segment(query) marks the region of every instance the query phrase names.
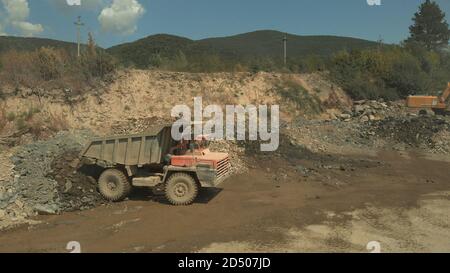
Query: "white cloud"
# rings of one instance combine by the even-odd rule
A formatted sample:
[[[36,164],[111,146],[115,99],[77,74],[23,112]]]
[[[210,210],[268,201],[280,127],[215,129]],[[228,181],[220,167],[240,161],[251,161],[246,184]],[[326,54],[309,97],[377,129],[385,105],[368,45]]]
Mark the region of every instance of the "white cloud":
[[[8,15],[8,18],[13,21],[23,21],[27,19],[29,15],[29,10],[28,1],[26,0],[2,0],[5,9]]]
[[[4,33],[4,28],[0,22],[0,36],[6,36],[7,35],[5,31]]]
[[[5,23],[20,31],[22,35],[27,36],[33,36],[45,30],[41,24],[33,24],[27,21],[30,13],[29,5],[27,0],[2,0],[3,5],[6,12],[6,16]],[[0,27],[0,34],[2,31]]]
[[[0,10],[0,36],[5,36],[7,35],[4,28],[4,17],[5,17],[1,9]]]
[[[133,34],[137,29],[137,22],[140,17],[145,13],[145,8],[136,0],[113,0],[110,6],[104,8],[101,12],[98,18],[103,30],[110,32],[114,32],[125,35]]]
[[[13,27],[14,27],[20,30],[24,36],[30,37],[35,35],[35,34],[43,32],[44,30],[41,24],[33,24],[29,22],[23,21],[15,21],[11,23]]]

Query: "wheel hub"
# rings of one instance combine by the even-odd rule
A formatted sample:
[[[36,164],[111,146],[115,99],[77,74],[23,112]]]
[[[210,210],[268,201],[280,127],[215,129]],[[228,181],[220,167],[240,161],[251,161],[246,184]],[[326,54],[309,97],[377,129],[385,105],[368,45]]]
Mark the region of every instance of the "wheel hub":
[[[116,190],[117,186],[117,182],[111,179],[107,182],[107,185],[108,189],[113,191]]]
[[[175,185],[174,192],[177,197],[183,197],[188,191],[188,189],[186,185],[182,183],[179,183]]]

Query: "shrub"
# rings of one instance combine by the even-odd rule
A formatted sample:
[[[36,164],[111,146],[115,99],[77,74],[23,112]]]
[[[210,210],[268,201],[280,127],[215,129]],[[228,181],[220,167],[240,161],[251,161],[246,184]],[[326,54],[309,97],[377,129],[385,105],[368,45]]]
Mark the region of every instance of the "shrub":
[[[43,47],[34,52],[32,59],[36,59],[36,65],[38,70],[40,74],[40,78],[44,81],[48,81],[52,80],[59,79],[63,76],[65,69],[68,57],[66,53],[62,50],[55,49],[46,47]]]
[[[418,94],[424,92],[428,89],[428,76],[425,71],[422,70],[419,60],[411,55],[406,55],[394,61],[392,65],[392,68],[389,74],[384,76],[384,80],[387,86],[391,87],[396,89],[399,96],[404,97],[411,95]]]
[[[17,115],[13,112],[9,112],[6,116],[7,120],[10,122],[15,120],[16,116]]]
[[[115,71],[117,65],[113,57],[101,50],[96,49],[94,50],[89,50],[83,53],[79,61],[79,67],[75,67],[76,72],[81,72],[84,76],[86,80],[91,80],[97,78],[103,79],[107,75]]]
[[[24,130],[28,128],[28,124],[27,123],[23,117],[18,117],[16,120],[15,125],[16,123],[16,128],[20,131]]]
[[[372,99],[383,98],[388,100],[402,98],[412,94],[426,93],[429,94],[436,89],[441,89],[448,80],[448,74],[450,74],[450,66],[447,64],[450,59],[447,53],[442,53],[430,52],[424,49],[407,47],[391,47],[382,50],[376,49],[350,52],[344,51],[334,55],[330,65],[330,71],[333,79],[344,88],[345,91],[354,99]]]
[[[35,114],[40,112],[40,109],[38,108],[32,107],[34,106],[29,106],[27,110],[22,113],[21,116],[23,118],[27,121],[28,121],[33,118],[33,117]]]

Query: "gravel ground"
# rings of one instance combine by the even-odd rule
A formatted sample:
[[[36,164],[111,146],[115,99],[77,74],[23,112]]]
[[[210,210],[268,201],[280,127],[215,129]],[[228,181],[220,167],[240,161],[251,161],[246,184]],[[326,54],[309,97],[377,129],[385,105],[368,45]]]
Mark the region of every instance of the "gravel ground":
[[[444,155],[450,153],[450,119],[446,117],[423,117],[402,114],[394,117],[390,116],[379,120],[363,121],[359,118],[327,120],[312,120],[300,119],[290,123],[283,123],[281,127],[280,148],[276,153],[267,154],[259,152],[259,142],[241,142],[218,141],[212,143],[211,150],[229,153],[233,167],[232,171],[236,174],[247,172],[249,168],[255,168],[252,163],[256,157],[260,159],[278,157],[287,159],[296,158],[309,160],[314,159],[321,164],[342,170],[349,169],[345,164],[333,166],[322,157],[316,158],[316,154],[338,154],[354,148],[363,149],[391,149],[401,150],[416,149]],[[17,223],[36,214],[55,214],[66,211],[83,210],[98,206],[104,202],[97,191],[94,174],[89,176],[89,172],[77,172],[71,163],[75,160],[86,141],[93,135],[87,131],[76,131],[74,132],[61,132],[50,140],[37,142],[24,146],[15,148],[10,160],[13,167],[13,176],[0,184],[0,218],[3,226],[9,224],[8,220]],[[147,120],[138,120],[132,124],[119,124],[116,129],[116,133],[130,133],[132,128],[139,127],[139,132],[156,123],[152,118]],[[301,170],[302,175],[311,173],[308,168],[314,169],[318,166],[310,166]],[[340,160],[332,157],[332,160]]]

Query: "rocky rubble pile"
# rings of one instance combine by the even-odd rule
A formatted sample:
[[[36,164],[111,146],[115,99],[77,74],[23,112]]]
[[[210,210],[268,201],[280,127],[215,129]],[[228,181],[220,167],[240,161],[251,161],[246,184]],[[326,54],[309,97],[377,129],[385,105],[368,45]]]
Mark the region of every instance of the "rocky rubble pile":
[[[79,174],[74,174],[74,168],[70,166],[71,160],[75,157],[76,151],[80,151],[87,139],[91,136],[89,132],[83,131],[74,133],[60,132],[53,138],[47,141],[36,142],[22,147],[11,158],[14,165],[14,178],[10,181],[3,183],[0,194],[0,208],[3,219],[23,219],[36,214],[52,214],[75,209],[82,209],[94,206],[98,200],[95,186],[91,184],[90,179]]]
[[[58,190],[60,201],[60,209],[64,211],[85,210],[96,206],[105,202],[97,190],[97,185],[96,181],[97,177],[101,172],[98,167],[92,166],[85,166],[78,170],[72,162],[78,159],[80,150],[76,149],[62,154],[53,161],[50,177],[54,179],[58,184]]]
[[[385,102],[382,100],[363,100],[359,101],[355,101],[352,110],[344,113],[339,116],[340,119],[345,121],[356,120],[363,122],[375,121],[376,120],[381,120],[388,117],[397,116],[402,113],[404,108],[403,103],[399,102]]]
[[[356,148],[361,149],[374,148],[403,150],[410,148],[418,148],[430,153],[446,154],[450,154],[450,117],[434,116],[418,116],[409,114],[399,105],[397,111],[391,112],[390,107],[396,109],[398,106],[388,106],[388,109],[384,109],[385,116],[383,118],[370,120],[362,122],[360,117],[355,118],[330,120],[312,120],[298,119],[291,123],[283,130],[295,143],[303,145],[312,151],[317,152],[335,152],[339,153],[343,151]]]
[[[130,118],[125,121],[118,122],[112,126],[112,130],[113,134],[117,135],[136,134],[142,133],[148,130],[153,128],[157,128],[163,125],[171,124],[175,120],[171,120],[155,117],[151,117],[147,118]]]
[[[342,152],[342,150],[350,147],[355,148],[365,148],[373,145],[373,140],[366,134],[360,134],[365,130],[370,122],[366,123],[362,123],[355,119],[351,119],[348,121],[338,119],[334,120],[319,120],[297,119],[281,130],[296,144],[305,146],[308,149],[317,153],[331,152],[338,153]]]
[[[384,120],[373,122],[368,129],[363,131],[369,136],[378,136],[390,140],[391,142],[404,144],[411,147],[423,148],[435,152],[447,153],[450,152],[450,139],[443,138],[450,133],[450,119],[436,116],[423,116],[411,117],[397,118],[391,117]],[[437,138],[441,136],[441,140]]]

